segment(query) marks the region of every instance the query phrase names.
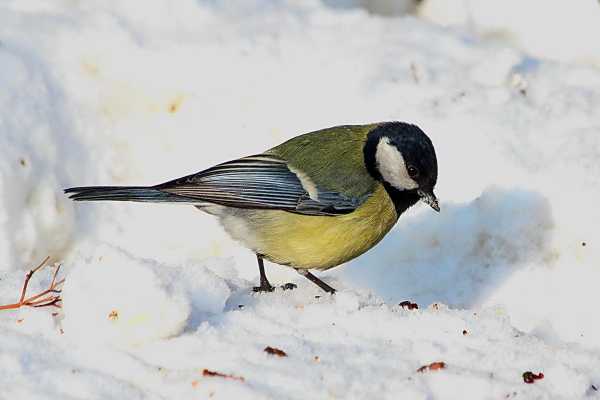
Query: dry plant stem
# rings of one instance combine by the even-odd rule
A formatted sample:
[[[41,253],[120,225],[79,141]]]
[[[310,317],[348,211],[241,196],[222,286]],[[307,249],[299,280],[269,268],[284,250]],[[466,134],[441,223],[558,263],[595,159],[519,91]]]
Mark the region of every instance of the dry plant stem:
[[[26,295],[28,284],[34,273],[46,266],[49,259],[47,256],[37,267],[27,273],[26,276],[19,301],[16,303],[4,305],[0,305],[0,310],[17,309],[24,306],[35,307],[44,307],[51,306],[60,308],[61,297],[60,296],[61,290],[59,288],[64,282],[64,278],[57,281],[57,276],[60,270],[60,264],[55,270],[50,285],[45,291],[27,298]]]

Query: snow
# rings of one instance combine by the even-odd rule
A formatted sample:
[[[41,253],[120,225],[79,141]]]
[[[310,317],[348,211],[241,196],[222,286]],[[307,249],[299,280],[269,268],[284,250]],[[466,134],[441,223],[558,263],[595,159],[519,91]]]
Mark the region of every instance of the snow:
[[[405,398],[409,399],[500,398],[596,398],[600,387],[599,250],[596,231],[600,218],[600,76],[597,41],[600,9],[592,0],[569,3],[462,1],[450,11],[438,0],[423,1],[416,15],[397,15],[414,8],[409,2],[361,1],[255,1],[228,3],[209,1],[92,2],[16,0],[0,4],[0,304],[16,302],[25,273],[47,255],[64,266],[63,310],[54,317],[49,309],[0,310],[0,398],[38,399],[63,398]],[[340,291],[331,297],[291,270],[266,264],[271,283],[298,283],[297,290],[258,295],[250,293],[259,276],[253,254],[228,238],[213,218],[190,207],[120,203],[74,204],[63,196],[63,187],[102,184],[153,184],[200,170],[225,160],[260,152],[299,133],[334,125],[399,119],[417,124],[430,135],[438,153],[440,215],[421,205],[410,209],[378,247],[346,265],[318,275]],[[33,276],[29,294],[46,288],[50,279],[49,268]],[[419,367],[443,360],[445,369],[416,372]],[[521,376],[527,370],[545,377],[527,385]],[[419,310],[406,310],[397,304],[407,299],[419,304]],[[265,353],[267,345],[286,351],[287,358]],[[205,369],[245,379],[202,375]]]
[[[536,56],[570,62],[592,63],[600,66],[600,43],[593,39],[600,35],[600,26],[598,22],[600,11],[597,0],[583,0],[575,2],[535,0],[522,1],[516,0],[504,0],[501,4],[493,0],[460,0],[453,2],[442,0],[426,0],[419,10],[420,15],[432,21],[448,26],[464,27],[486,37],[506,40]]]

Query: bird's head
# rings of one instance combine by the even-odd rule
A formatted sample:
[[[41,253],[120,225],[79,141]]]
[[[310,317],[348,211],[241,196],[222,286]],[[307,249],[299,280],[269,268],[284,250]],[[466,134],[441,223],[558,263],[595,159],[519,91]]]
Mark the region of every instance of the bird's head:
[[[417,198],[429,205],[436,211],[440,211],[437,199],[433,191],[437,180],[437,161],[435,151],[432,143],[428,136],[417,126],[400,122],[386,122],[377,125],[369,134],[364,149],[364,157],[367,168],[374,178],[381,181],[386,187],[395,192]]]

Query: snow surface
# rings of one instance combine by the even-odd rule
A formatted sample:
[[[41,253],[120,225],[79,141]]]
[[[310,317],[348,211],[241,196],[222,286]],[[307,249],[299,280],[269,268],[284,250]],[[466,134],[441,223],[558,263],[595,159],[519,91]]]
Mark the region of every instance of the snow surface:
[[[16,302],[25,272],[47,255],[64,264],[64,310],[30,309],[0,312],[0,399],[275,398],[400,398],[405,399],[596,398],[600,397],[599,247],[596,230],[600,222],[600,71],[597,66],[600,8],[591,0],[544,8],[537,0],[520,7],[513,2],[463,1],[449,13],[438,0],[425,0],[416,16],[385,17],[361,8],[367,1],[150,1],[146,2],[9,0],[0,3],[0,304]],[[101,184],[153,184],[200,170],[227,159],[260,152],[299,133],[334,125],[399,119],[416,123],[428,133],[437,148],[440,170],[437,190],[443,212],[436,214],[424,205],[411,208],[381,244],[355,261],[320,275],[340,291],[333,297],[322,294],[313,284],[284,267],[266,265],[272,283],[297,282],[298,290],[255,295],[250,292],[259,275],[252,254],[227,238],[215,220],[191,207],[135,204],[73,204],[61,193],[64,187]],[[49,284],[49,271],[42,270],[31,282],[31,294]],[[544,378],[530,385],[523,382],[524,371],[543,372]],[[417,372],[419,367],[438,361],[446,362],[446,369]],[[266,345],[285,350],[287,358],[264,353]],[[406,299],[420,304],[418,310],[404,309],[397,304]],[[202,376],[205,369],[245,379]],[[392,10],[411,10],[409,3]]]

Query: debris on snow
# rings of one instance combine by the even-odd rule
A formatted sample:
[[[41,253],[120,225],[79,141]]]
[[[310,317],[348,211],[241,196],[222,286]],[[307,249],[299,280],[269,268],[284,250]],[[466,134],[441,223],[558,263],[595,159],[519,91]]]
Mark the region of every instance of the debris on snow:
[[[410,310],[418,309],[419,308],[417,304],[409,301],[402,301],[402,302],[398,304],[403,308]]]
[[[544,374],[541,372],[537,373],[539,374],[535,374],[531,371],[527,371],[522,374],[523,379],[525,383],[530,384],[534,383],[536,380],[540,380],[544,378]]]
[[[441,361],[437,361],[439,362],[433,362],[427,365],[422,366],[416,370],[418,372],[422,373],[428,371],[434,371],[446,368],[446,363]]]
[[[201,374],[205,377],[218,377],[235,380],[243,382],[246,380],[242,377],[231,375],[209,370],[208,369],[204,369]]]
[[[265,352],[269,354],[274,355],[281,357],[287,357],[287,353],[280,349],[269,346],[267,346],[264,350]]]

